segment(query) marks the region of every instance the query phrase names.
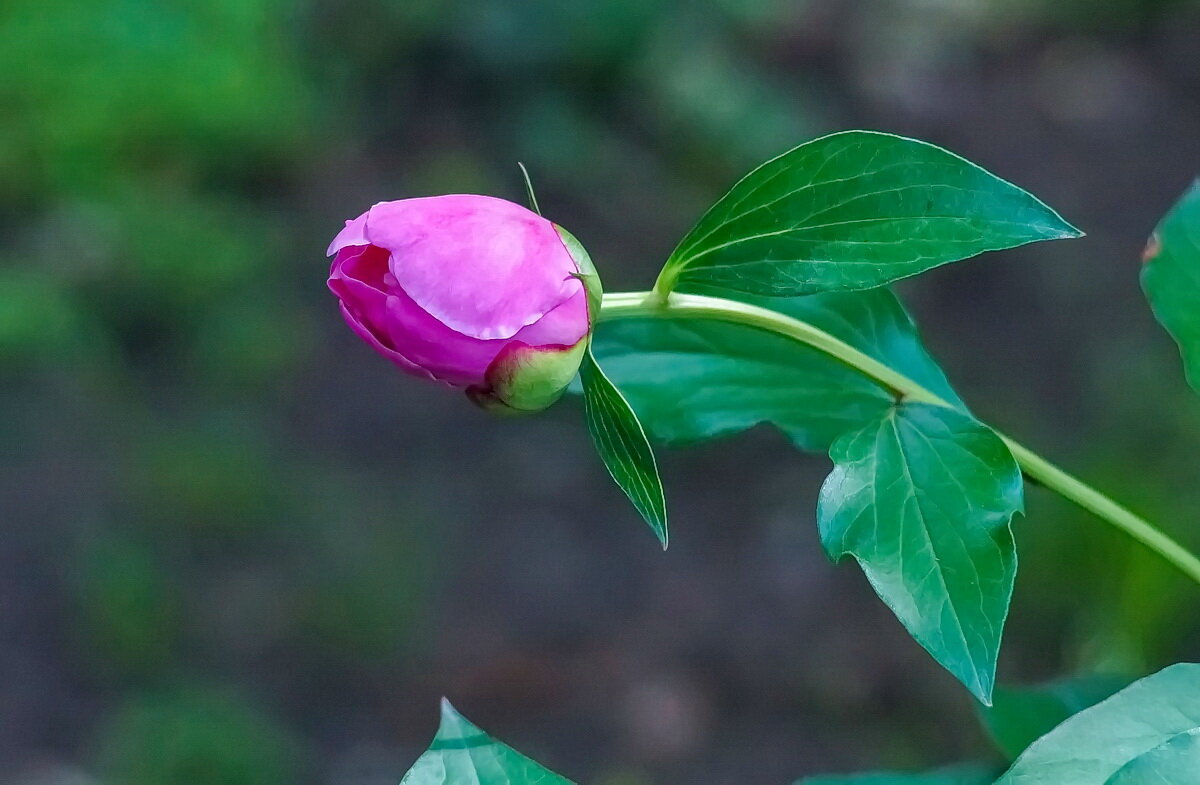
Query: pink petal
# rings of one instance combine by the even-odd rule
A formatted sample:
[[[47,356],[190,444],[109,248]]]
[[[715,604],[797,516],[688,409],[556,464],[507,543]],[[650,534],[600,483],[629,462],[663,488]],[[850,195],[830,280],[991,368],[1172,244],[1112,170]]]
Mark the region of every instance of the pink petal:
[[[536,322],[524,328],[514,336],[513,340],[519,341],[529,346],[573,346],[588,332],[587,295],[581,285],[579,290],[566,301],[546,314]]]
[[[415,303],[443,324],[463,334],[481,339],[508,338],[533,323],[583,288],[572,275],[577,268],[551,223],[519,205],[486,196],[453,195],[378,203],[368,212],[365,236],[370,242],[391,251],[390,270]]]
[[[347,247],[335,257],[328,284],[329,289],[339,298],[341,312],[348,326],[379,353],[405,370],[426,379],[435,379],[431,374],[404,356],[392,345],[385,332],[379,332],[377,326],[386,323],[388,294],[381,289],[382,281],[375,271],[386,271],[386,251],[369,246]]]
[[[365,234],[368,212],[361,215],[355,219],[346,221],[344,227],[334,238],[327,250],[327,256],[333,255],[342,249],[349,246],[360,246],[369,244]]]
[[[387,300],[389,338],[398,350],[425,369],[437,379],[456,386],[470,386],[484,383],[488,366],[508,341],[507,339],[483,340],[455,331],[427,313],[402,290],[398,288]]]
[[[344,302],[339,305],[344,319],[351,329],[376,350],[380,354],[411,374],[433,381],[437,381],[434,376],[406,358],[398,352],[382,344],[361,322],[347,307]]]
[[[396,283],[388,268],[388,252],[376,245],[346,247],[337,253],[328,285],[356,321],[351,325],[385,356],[395,361],[394,354],[405,360],[396,364],[420,368],[421,375],[456,386],[482,383],[488,367],[507,340],[482,340],[456,332],[423,311]]]

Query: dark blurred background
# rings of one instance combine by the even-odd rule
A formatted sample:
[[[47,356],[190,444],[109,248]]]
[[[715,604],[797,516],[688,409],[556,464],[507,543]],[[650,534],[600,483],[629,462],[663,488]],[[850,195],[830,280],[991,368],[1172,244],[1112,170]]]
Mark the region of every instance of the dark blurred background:
[[[816,134],[857,126],[899,132],[947,146],[1042,196],[1090,236],[997,254],[931,273],[901,287],[933,349],[975,411],[1148,514],[1193,548],[1200,547],[1200,402],[1185,386],[1173,344],[1153,322],[1137,286],[1139,251],[1157,219],[1200,170],[1200,2],[1185,0],[606,0],[2,0],[0,25],[0,783],[27,785],[382,785],[395,783],[432,736],[442,693],[480,725],[573,779],[598,785],[781,783],[814,771],[926,766],[991,754],[967,693],[908,638],[852,564],[832,567],[819,551],[812,511],[828,459],[797,454],[768,429],[661,458],[673,511],[672,548],[664,555],[593,457],[575,399],[528,421],[492,420],[459,396],[400,375],[345,329],[325,288],[324,246],[344,221],[378,200],[456,191],[524,198],[516,161],[529,165],[545,212],[587,244],[610,290],[647,287],[675,240],[742,172]],[[1141,673],[1200,654],[1200,590],[1097,521],[1033,488],[1018,530],[1022,567],[1001,665],[1001,680],[1020,683],[1093,668]]]

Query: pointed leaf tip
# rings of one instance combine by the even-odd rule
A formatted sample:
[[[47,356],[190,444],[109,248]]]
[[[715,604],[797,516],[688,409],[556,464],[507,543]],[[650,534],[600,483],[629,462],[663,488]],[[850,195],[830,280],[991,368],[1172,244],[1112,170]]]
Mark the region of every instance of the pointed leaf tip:
[[[889,411],[876,422],[838,438],[829,452],[836,466],[819,492],[818,523],[822,544],[832,558],[850,555],[859,563],[875,591],[919,643],[986,706],[991,704],[997,659],[1018,563],[1010,522],[1022,505],[1023,489],[1020,469],[1000,437],[963,412],[924,404],[904,404]]]
[[[844,131],[807,142],[760,166],[741,180],[706,213],[670,255],[655,289],[668,290],[677,282],[715,285],[729,290],[779,296],[872,288],[986,252],[1011,248],[1037,241],[1076,238],[1083,234],[1038,198],[955,154],[922,141],[874,131]]]
[[[665,551],[668,543],[667,512],[664,492],[653,451],[638,417],[626,399],[601,370],[589,347],[580,370],[584,401],[584,411],[592,441],[609,474],[630,500],[657,537]]]

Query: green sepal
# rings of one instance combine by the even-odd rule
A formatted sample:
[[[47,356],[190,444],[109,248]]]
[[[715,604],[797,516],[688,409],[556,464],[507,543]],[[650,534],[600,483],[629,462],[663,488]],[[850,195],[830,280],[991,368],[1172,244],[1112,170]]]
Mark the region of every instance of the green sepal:
[[[589,321],[594,329],[600,312],[603,294],[603,287],[597,270],[589,255],[582,245],[570,232],[555,223],[555,228],[568,251],[574,260],[578,271],[575,275],[583,284],[587,293]]]
[[[534,413],[548,408],[562,396],[577,373],[590,339],[590,335],[586,335],[571,347],[538,347],[515,343],[506,346],[491,364],[486,375],[488,386],[468,388],[467,394],[476,404],[489,411],[504,414]]]
[[[576,264],[577,272],[573,274],[583,285],[587,296],[588,330],[582,338],[572,346],[531,346],[515,343],[505,347],[490,365],[486,373],[486,385],[471,387],[466,391],[469,398],[485,410],[499,414],[517,414],[538,412],[549,407],[561,397],[577,374],[588,347],[601,304],[602,290],[599,276],[589,254],[572,234],[558,225],[554,225],[566,249]],[[530,195],[533,200],[531,184]]]

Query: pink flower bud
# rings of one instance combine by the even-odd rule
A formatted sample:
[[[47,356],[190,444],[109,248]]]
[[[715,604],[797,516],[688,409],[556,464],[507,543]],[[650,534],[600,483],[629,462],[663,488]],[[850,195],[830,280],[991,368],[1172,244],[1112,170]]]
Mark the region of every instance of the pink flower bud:
[[[487,408],[524,411],[545,408],[561,394],[579,367],[589,332],[588,297],[579,275],[592,273],[590,262],[576,241],[551,222],[517,204],[486,196],[450,195],[379,203],[346,225],[328,248],[333,260],[328,285],[340,301],[342,314],[351,328],[376,351],[409,373],[466,390],[471,398]]]

